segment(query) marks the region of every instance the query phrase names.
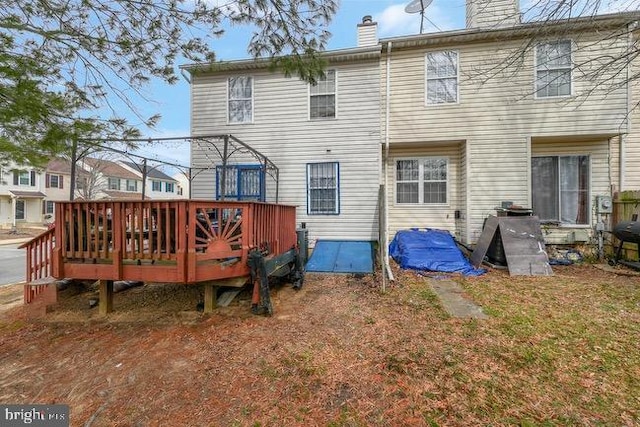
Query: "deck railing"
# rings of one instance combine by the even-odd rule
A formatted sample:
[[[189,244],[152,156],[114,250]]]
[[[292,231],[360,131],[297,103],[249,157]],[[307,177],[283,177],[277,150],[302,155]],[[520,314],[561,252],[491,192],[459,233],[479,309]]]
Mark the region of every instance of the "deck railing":
[[[192,283],[244,276],[248,274],[247,258],[250,250],[259,249],[265,256],[278,255],[296,247],[296,224],[295,207],[253,202],[219,202],[188,200],[172,201],[84,201],[56,203],[56,223],[55,228],[28,243],[27,281],[46,276],[86,279],[157,281],[179,283]]]
[[[31,283],[52,276],[52,255],[54,244],[54,228],[50,228],[38,236],[18,247],[26,249],[26,282]],[[24,302],[29,303],[46,288],[44,286],[24,286]]]

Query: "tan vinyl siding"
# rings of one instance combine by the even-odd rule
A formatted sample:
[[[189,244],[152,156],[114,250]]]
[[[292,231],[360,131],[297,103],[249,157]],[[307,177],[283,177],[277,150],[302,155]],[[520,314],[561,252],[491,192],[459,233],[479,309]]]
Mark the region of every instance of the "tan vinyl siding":
[[[398,148],[394,147],[390,153],[390,157],[387,168],[389,187],[387,192],[388,196],[390,239],[400,230],[414,228],[433,228],[447,230],[459,238],[461,231],[458,223],[455,219],[455,211],[461,209],[464,204],[463,193],[461,189],[461,147],[463,143],[453,143],[446,145],[423,146],[414,148]],[[448,161],[448,202],[444,205],[415,205],[397,204],[396,199],[396,163],[397,159],[418,158],[425,157],[446,157]]]
[[[317,238],[366,239],[377,239],[377,200],[380,150],[379,109],[379,61],[369,61],[356,64],[342,64],[329,68],[337,70],[337,119],[308,120],[308,86],[299,80],[264,71],[255,71],[249,74],[254,78],[254,107],[252,124],[228,125],[226,119],[226,80],[229,74],[195,76],[192,84],[192,135],[202,135],[220,133],[230,133],[271,159],[280,170],[279,203],[298,205],[297,216],[298,223],[306,223],[312,243]],[[306,164],[320,162],[339,162],[340,215],[307,215]],[[193,197],[215,197],[215,174],[210,172],[199,175],[193,182]],[[220,162],[218,158],[204,148],[193,146],[192,163],[195,168]],[[267,191],[268,201],[274,201],[275,191]],[[268,177],[267,182],[273,190],[273,182]]]
[[[480,235],[484,219],[495,211],[502,201],[510,201],[526,207],[530,202],[530,138],[572,137],[574,141],[579,139],[592,140],[597,137],[604,140],[619,134],[626,115],[627,91],[624,85],[612,88],[612,84],[621,84],[624,76],[614,76],[612,72],[601,72],[596,81],[588,81],[574,72],[572,96],[568,97],[536,99],[534,95],[535,72],[533,51],[526,52],[521,61],[505,68],[509,55],[523,46],[523,40],[509,42],[440,46],[399,50],[392,50],[391,71],[390,141],[392,146],[399,144],[403,146],[450,140],[467,140],[467,171],[466,218],[461,224],[468,223],[469,229],[462,233],[467,243],[475,243]],[[430,51],[453,50],[458,52],[459,98],[456,104],[425,105],[425,54]],[[616,37],[606,41],[597,41],[606,38],[603,34],[594,35],[576,34],[562,37],[573,41],[573,59],[575,63],[585,63],[591,58],[605,54],[618,55],[626,49],[626,38]],[[610,171],[597,168],[593,171],[596,183],[610,183]],[[387,65],[383,63],[381,70],[383,85]],[[390,220],[392,228],[404,226],[405,222],[395,224]],[[627,146],[630,155],[636,145]],[[438,222],[439,218],[435,216],[431,220]],[[383,107],[386,100],[383,93]]]

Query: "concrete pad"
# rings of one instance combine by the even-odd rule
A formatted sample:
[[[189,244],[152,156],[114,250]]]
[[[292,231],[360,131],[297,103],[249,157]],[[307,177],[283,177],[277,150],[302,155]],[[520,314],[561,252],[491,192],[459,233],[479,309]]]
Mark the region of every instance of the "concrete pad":
[[[474,302],[464,295],[464,290],[459,284],[454,281],[446,279],[442,280],[430,279],[429,283],[432,289],[436,294],[445,309],[452,317],[461,318],[466,318],[485,319],[490,318],[483,311],[481,307],[475,304]]]

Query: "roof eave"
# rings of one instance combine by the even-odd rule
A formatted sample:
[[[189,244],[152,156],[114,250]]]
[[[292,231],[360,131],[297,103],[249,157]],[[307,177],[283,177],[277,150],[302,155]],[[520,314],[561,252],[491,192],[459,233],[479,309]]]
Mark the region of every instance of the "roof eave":
[[[229,61],[223,61],[207,63],[196,63],[181,65],[179,68],[192,74],[196,72],[214,72],[235,71],[265,69],[271,65],[272,61],[270,58],[258,58],[256,59],[248,59]],[[377,44],[372,46],[343,49],[320,52],[320,56],[325,59],[330,63],[336,63],[372,59],[379,59],[381,51],[381,45]]]
[[[640,12],[626,12],[620,13],[593,16],[568,20],[527,22],[508,27],[492,28],[475,28],[432,33],[384,38],[379,40],[385,52],[390,42],[394,48],[413,47],[431,45],[454,43],[476,42],[490,40],[501,40],[528,37],[540,34],[540,30],[543,26],[546,34],[553,34],[559,32],[590,30],[618,27],[635,21],[640,20]]]

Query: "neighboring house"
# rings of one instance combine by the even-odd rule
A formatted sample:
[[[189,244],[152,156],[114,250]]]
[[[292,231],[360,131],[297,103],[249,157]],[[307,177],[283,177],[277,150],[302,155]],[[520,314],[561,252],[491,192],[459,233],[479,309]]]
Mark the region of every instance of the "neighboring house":
[[[11,164],[0,167],[0,228],[8,229],[32,226],[41,226],[43,222],[42,208],[45,196],[44,192],[44,174],[40,170],[30,167]]]
[[[382,103],[389,126],[386,136],[390,156],[385,161],[389,226],[391,237],[397,230],[412,227],[446,228],[464,242],[475,243],[481,234],[484,220],[505,202],[531,208],[543,223],[548,243],[574,243],[587,240],[597,220],[596,196],[611,196],[613,190],[640,184],[640,169],[631,165],[640,161],[640,141],[628,134],[628,122],[631,112],[626,66],[621,73],[601,67],[603,58],[622,58],[635,41],[627,30],[640,18],[639,14],[617,14],[552,23],[520,23],[516,2],[512,0],[492,0],[477,8],[478,2],[468,2],[467,28],[463,30],[384,39],[381,70],[389,70],[390,79],[385,81]],[[532,49],[521,50],[543,25],[544,36],[533,42]],[[582,73],[572,72],[572,64],[582,64]],[[590,67],[598,72],[596,76],[585,76]],[[621,153],[625,153],[627,163],[621,167]]]
[[[280,202],[298,205],[298,221],[307,225],[311,238],[378,239],[378,217],[386,223],[383,241],[392,238],[396,231],[414,226],[447,229],[463,242],[476,244],[486,218],[505,202],[531,208],[543,222],[548,243],[573,243],[590,238],[598,217],[596,197],[640,186],[640,137],[634,105],[639,100],[625,79],[637,73],[632,66],[608,70],[605,59],[623,57],[636,41],[634,31],[640,13],[622,13],[550,23],[521,23],[515,0],[468,0],[467,29],[376,40],[376,26],[367,16],[358,27],[359,47],[323,53],[328,62],[326,77],[315,86],[268,71],[266,60],[248,60],[182,67],[191,73],[192,136],[230,133],[267,156],[280,168]],[[194,178],[192,193],[194,198],[219,196],[215,169]],[[192,168],[216,167],[205,146],[192,145]],[[381,183],[387,201],[378,215],[378,194]],[[247,165],[237,165],[238,180]],[[582,64],[583,73],[574,72],[574,64]],[[535,33],[541,36],[529,43]]]
[[[378,236],[378,219],[377,215],[380,163],[380,47],[372,35],[368,45],[324,54],[327,64],[326,77],[313,86],[300,80],[269,71],[269,62],[248,60],[220,63],[211,71],[208,66],[189,65],[183,68],[191,73],[191,136],[231,134],[267,157],[279,168],[278,203],[297,205],[297,220],[308,228],[311,242],[319,238],[336,238],[358,240],[376,240]],[[264,192],[272,184],[262,185],[265,179],[256,160],[231,158],[226,176],[226,199],[275,201],[275,192]],[[199,173],[192,181],[192,198],[220,198],[220,186],[217,177],[221,164],[211,147],[192,143],[191,167],[195,170],[210,169]]]
[[[173,175],[173,179],[177,182],[176,191],[176,196],[179,198],[189,198],[190,185],[188,177],[182,172],[178,172]]]
[[[93,158],[84,158],[77,163],[87,174],[87,180],[79,184],[79,190],[80,194],[84,194],[83,198],[92,200],[97,199],[142,199],[142,179],[135,173],[116,162],[105,159]]]
[[[152,167],[146,166],[145,189],[145,198],[156,199],[174,199],[178,197],[178,181],[164,173],[156,167]],[[137,164],[132,162],[122,161],[119,164],[137,175],[142,182],[144,167],[142,164]]]

